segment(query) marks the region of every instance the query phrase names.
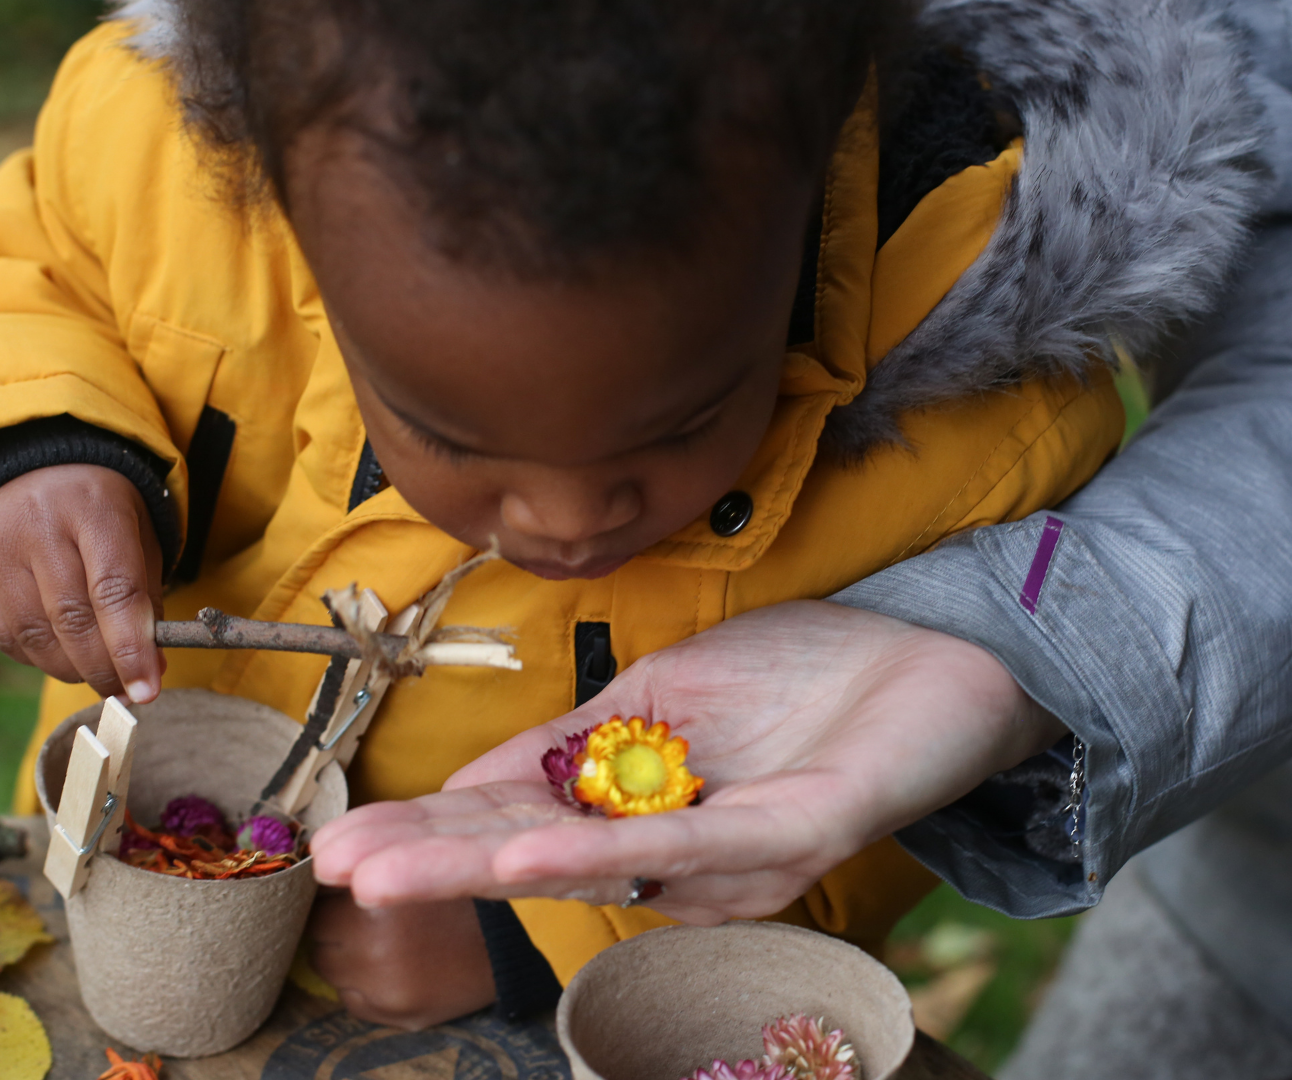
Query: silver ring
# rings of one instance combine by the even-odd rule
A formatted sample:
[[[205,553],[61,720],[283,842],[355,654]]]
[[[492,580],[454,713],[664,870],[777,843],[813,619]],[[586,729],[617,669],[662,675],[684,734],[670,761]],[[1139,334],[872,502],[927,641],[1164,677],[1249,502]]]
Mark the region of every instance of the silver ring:
[[[621,908],[627,909],[632,907],[641,905],[662,895],[666,892],[666,886],[658,880],[642,877],[635,877],[631,883],[631,890],[626,899],[620,904]]]

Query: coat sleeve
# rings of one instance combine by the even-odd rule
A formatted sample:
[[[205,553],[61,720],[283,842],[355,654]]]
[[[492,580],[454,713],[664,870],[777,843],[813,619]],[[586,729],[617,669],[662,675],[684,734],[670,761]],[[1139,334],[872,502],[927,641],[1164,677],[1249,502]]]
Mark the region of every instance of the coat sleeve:
[[[161,497],[170,500],[169,516],[179,530],[186,493],[185,467],[156,400],[129,349],[121,311],[117,310],[105,263],[113,246],[108,232],[122,178],[112,176],[102,124],[138,122],[133,117],[109,117],[114,102],[109,82],[119,82],[131,66],[143,66],[121,45],[119,28],[104,28],[75,46],[65,61],[39,119],[34,149],[17,152],[0,165],[0,424],[24,456],[38,464],[53,431],[52,464],[69,461],[76,447],[85,447],[98,464],[122,446],[138,448],[154,473],[161,473]],[[38,422],[66,416],[79,423],[49,430]],[[92,437],[95,430],[109,433],[103,441]]]
[[[1200,336],[1205,359],[1117,459],[1057,512],[973,532],[853,586],[833,599],[970,639],[999,657],[1027,692],[1061,719],[1086,746],[1085,802],[1076,850],[1066,839],[1072,815],[1023,813],[1006,792],[1010,773],[898,834],[905,847],[970,898],[1020,918],[1069,914],[1097,903],[1108,880],[1131,856],[1213,808],[1292,753],[1287,701],[1292,700],[1292,398],[1292,222],[1271,223],[1218,323]],[[1052,844],[1028,842],[1029,826],[1051,829]],[[1033,760],[1028,768],[1043,777],[1046,763]]]

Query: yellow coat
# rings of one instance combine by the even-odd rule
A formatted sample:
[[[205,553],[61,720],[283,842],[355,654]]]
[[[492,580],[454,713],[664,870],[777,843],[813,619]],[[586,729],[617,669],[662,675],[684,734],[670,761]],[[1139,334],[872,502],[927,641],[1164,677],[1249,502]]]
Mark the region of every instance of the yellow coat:
[[[391,612],[411,603],[472,552],[425,521],[391,487],[346,511],[366,432],[312,277],[285,222],[271,209],[245,215],[220,204],[179,119],[165,71],[124,47],[125,28],[110,23],[92,33],[70,52],[39,121],[34,151],[15,154],[0,172],[0,427],[66,413],[145,445],[173,465],[167,484],[182,510],[187,496],[186,450],[205,404],[227,413],[238,426],[198,579],[167,595],[167,618],[190,618],[205,604],[261,619],[326,622],[321,593],[356,581],[375,590]],[[1057,502],[1085,482],[1117,445],[1124,418],[1109,374],[1035,381],[904,418],[909,449],[879,449],[851,468],[815,457],[826,414],[862,392],[869,369],[921,321],[986,246],[1023,150],[1017,144],[986,166],[969,168],[930,193],[876,255],[877,152],[873,111],[863,103],[846,128],[831,171],[819,277],[816,344],[787,354],[778,408],[764,442],[738,486],[754,498],[754,518],[743,531],[723,539],[702,518],[603,579],[549,582],[499,562],[480,569],[457,589],[445,617],[449,623],[514,626],[524,670],[437,669],[390,692],[350,772],[355,801],[408,798],[437,790],[449,774],[508,737],[571,709],[574,693],[573,630],[578,621],[608,622],[618,668],[741,612],[792,598],[821,597],[966,528],[1014,519]],[[782,916],[874,946],[932,879],[887,840],[836,870]],[[165,686],[201,686],[262,701],[300,719],[327,663],[321,656],[171,651]],[[647,909],[592,908],[574,901],[527,900],[513,906],[563,982],[600,948],[665,920]],[[93,698],[87,688],[49,684],[33,749],[56,721]],[[28,757],[17,808],[34,809]]]

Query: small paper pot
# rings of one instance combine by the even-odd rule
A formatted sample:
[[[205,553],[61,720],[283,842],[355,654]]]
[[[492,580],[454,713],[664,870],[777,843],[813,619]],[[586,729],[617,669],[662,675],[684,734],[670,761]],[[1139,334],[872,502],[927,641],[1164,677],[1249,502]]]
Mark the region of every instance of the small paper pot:
[[[557,1013],[558,1037],[571,1062],[574,1080],[679,1080],[720,1058],[730,1064],[763,1057],[762,1025],[798,1013],[825,1019],[827,1030],[842,1029],[857,1053],[854,1062],[859,1080],[887,1080],[909,1055],[915,1034],[910,999],[894,973],[860,950],[834,938],[775,923],[737,922],[714,928],[668,927],[647,932],[602,951],[580,970],[564,991]]]
[[[68,926],[83,1000],[91,1016],[107,1034],[133,1047],[180,1058],[221,1053],[247,1038],[268,1018],[280,993],[316,891],[311,859],[261,878],[209,881],[175,878],[130,866],[100,853],[91,860],[87,884],[67,903]],[[130,707],[139,722],[127,803],[139,824],[154,826],[168,800],[196,794],[215,803],[233,820],[247,813],[302,728],[274,709],[240,698],[194,689],[166,691],[152,704]],[[96,731],[100,705],[69,716],[46,740],[37,762],[37,789],[52,829],[76,730],[83,724]],[[343,813],[348,803],[344,774],[334,762],[322,773],[319,794],[300,819],[312,830]]]

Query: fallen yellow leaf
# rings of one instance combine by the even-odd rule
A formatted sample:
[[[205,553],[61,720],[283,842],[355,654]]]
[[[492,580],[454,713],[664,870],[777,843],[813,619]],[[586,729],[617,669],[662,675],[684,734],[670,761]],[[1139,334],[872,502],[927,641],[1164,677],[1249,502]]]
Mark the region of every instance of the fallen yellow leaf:
[[[0,969],[21,959],[33,945],[41,943],[52,943],[55,939],[47,933],[39,915],[13,882],[0,880]]]
[[[302,939],[298,946],[288,977],[297,987],[314,996],[334,1002],[340,1002],[338,991],[314,969],[310,959],[310,949],[307,939]]]
[[[4,1065],[3,1075],[6,1080],[44,1080],[52,1064],[52,1052],[49,1040],[42,1023],[25,1000],[14,995],[0,993],[0,1061]]]

